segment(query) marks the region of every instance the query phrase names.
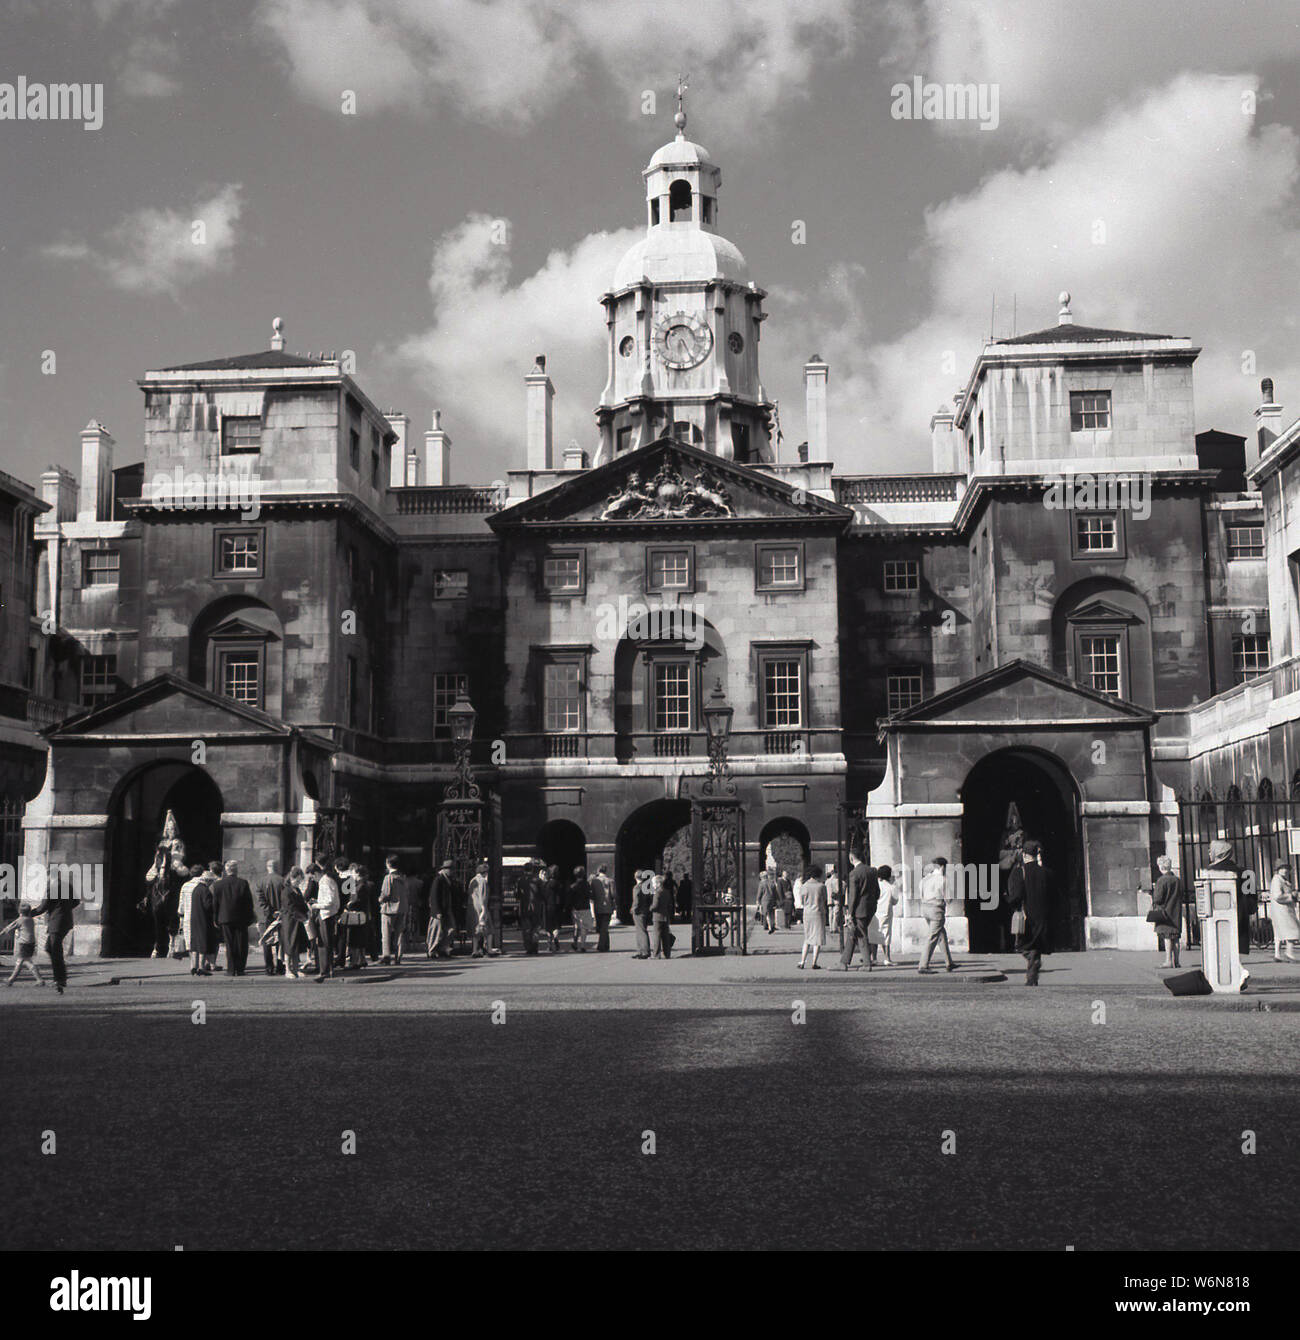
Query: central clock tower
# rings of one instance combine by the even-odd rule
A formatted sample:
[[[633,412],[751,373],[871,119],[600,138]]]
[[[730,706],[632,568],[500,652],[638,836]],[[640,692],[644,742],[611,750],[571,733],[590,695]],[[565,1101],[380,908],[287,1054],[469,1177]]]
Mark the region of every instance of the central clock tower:
[[[721,175],[703,147],[684,138],[685,114],[678,106],[676,139],[657,151],[643,173],[646,186],[646,234],[619,261],[611,290],[602,297],[608,332],[608,376],[596,413],[600,436],[599,463],[668,435],[737,462],[769,462],[775,459],[768,426],[772,408],[759,379],[758,356],[765,293],[751,281],[741,251],[716,232]]]

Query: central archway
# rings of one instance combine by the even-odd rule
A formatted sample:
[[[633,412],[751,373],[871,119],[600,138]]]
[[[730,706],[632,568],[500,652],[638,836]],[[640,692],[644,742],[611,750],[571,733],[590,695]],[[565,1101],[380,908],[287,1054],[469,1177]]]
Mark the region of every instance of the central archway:
[[[1050,934],[1050,947],[1058,952],[1084,949],[1084,879],[1078,789],[1068,769],[1054,755],[1027,746],[998,750],[974,765],[962,786],[962,864],[997,869],[1008,824],[1017,818],[1026,838],[1036,838],[1042,845],[1043,862],[1053,876],[1054,902]],[[1009,929],[1010,909],[1005,900],[1006,874],[999,871],[999,899],[996,907],[988,908],[973,900],[966,903],[972,952],[1008,952],[1014,949]]]
[[[581,827],[569,820],[558,819],[549,821],[542,826],[537,839],[537,852],[541,860],[548,866],[557,865],[566,884],[572,877],[577,866],[586,867],[586,844],[585,835]]]
[[[222,858],[222,794],[208,773],[197,765],[176,761],[155,761],[133,771],[119,785],[109,807],[107,902],[104,914],[103,954],[119,956],[148,955],[152,941],[151,921],[138,907],[146,892],[144,876],[152,862],[168,809],[175,815],[177,830],[185,845],[187,864],[205,864]]]
[[[615,846],[615,882],[619,916],[625,920],[630,918],[634,874],[637,869],[672,870],[677,880],[690,871],[690,841],[691,805],[687,800],[661,799],[642,806],[629,815],[619,829]]]

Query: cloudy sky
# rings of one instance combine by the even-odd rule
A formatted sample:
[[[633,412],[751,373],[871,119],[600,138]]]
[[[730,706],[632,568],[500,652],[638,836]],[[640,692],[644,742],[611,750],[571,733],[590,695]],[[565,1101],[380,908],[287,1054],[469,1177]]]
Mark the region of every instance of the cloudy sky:
[[[1272,375],[1290,412],[1300,412],[1297,280],[1300,275],[1300,8],[1290,0],[384,0],[7,0],[0,16],[0,83],[79,81],[104,85],[103,126],[0,120],[0,467],[33,481],[50,461],[76,467],[78,431],[92,415],[109,424],[122,463],[141,458],[142,400],[133,380],[149,368],[265,348],[277,314],[293,351],[355,350],[360,383],[380,406],[405,409],[419,432],[437,406],[454,441],[453,478],[486,481],[523,462],[523,375],[543,352],[557,388],[557,441],[594,445],[592,410],[604,380],[604,319],[597,300],[643,220],[641,167],[671,134],[676,72],[690,71],[689,130],[723,169],[719,229],[741,248],[769,298],[761,367],[792,444],[804,438],[801,366],[813,351],[831,362],[833,455],[841,472],[925,468],[930,413],[958,387],[988,334],[1053,324],[1058,290],[1071,289],[1079,322],[1189,335],[1205,349],[1197,365],[1197,426],[1248,432],[1260,375]],[[998,125],[894,118],[893,87],[915,79],[996,86]]]

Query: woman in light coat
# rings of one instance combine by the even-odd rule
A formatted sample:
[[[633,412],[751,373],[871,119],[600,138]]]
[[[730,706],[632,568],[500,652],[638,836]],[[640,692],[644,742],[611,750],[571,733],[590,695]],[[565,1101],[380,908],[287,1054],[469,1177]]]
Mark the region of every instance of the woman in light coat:
[[[1278,961],[1300,962],[1300,919],[1297,915],[1297,901],[1290,868],[1284,865],[1278,868],[1270,882],[1269,899],[1269,913],[1274,932],[1274,958]]]
[[[812,952],[812,969],[821,967],[818,961],[821,949],[825,945],[828,906],[826,886],[822,878],[822,866],[812,864],[806,877],[799,882],[799,895],[804,931],[804,940],[801,958],[797,966],[801,969],[805,968],[810,948]]]
[[[877,871],[880,893],[876,914],[869,932],[871,936],[871,955],[874,963],[876,944],[881,946],[883,962],[886,966],[894,966],[891,954],[892,930],[895,914],[902,898],[892,879],[892,868],[883,864]]]

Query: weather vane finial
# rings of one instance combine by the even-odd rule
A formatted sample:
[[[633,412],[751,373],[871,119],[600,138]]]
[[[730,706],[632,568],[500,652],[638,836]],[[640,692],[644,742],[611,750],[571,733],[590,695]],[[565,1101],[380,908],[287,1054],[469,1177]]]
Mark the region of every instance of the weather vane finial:
[[[674,120],[678,130],[678,138],[684,138],[684,131],[687,120],[684,108],[684,96],[689,86],[688,81],[689,75],[679,73],[676,95],[677,103],[677,109]]]

